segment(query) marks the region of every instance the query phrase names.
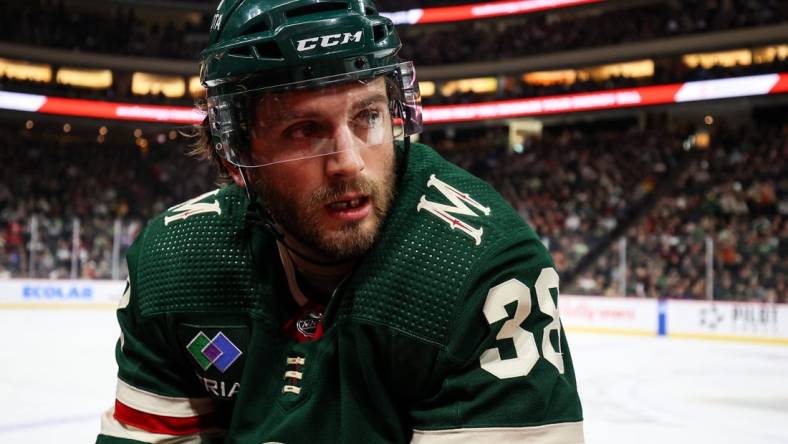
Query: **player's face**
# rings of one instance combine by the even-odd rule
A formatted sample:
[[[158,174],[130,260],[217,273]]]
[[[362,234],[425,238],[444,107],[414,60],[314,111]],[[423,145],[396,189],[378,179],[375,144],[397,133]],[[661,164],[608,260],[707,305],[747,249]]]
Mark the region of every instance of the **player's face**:
[[[251,170],[254,188],[264,199],[274,217],[286,232],[323,255],[336,259],[349,259],[363,254],[373,245],[392,200],[394,181],[394,156],[385,80],[381,78],[367,83],[357,83],[330,87],[319,92],[295,91],[277,94],[276,100],[261,101],[256,108],[256,124],[251,139],[252,156],[263,159],[294,158],[293,153],[313,152],[316,146],[331,154],[287,161]],[[370,131],[377,131],[377,137],[369,137]]]

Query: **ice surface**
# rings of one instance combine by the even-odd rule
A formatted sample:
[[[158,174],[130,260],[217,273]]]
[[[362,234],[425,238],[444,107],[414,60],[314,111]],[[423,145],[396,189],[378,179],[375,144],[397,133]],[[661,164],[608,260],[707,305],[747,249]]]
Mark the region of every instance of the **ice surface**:
[[[783,346],[582,334],[569,331],[568,336],[575,363],[585,416],[586,441],[590,444],[642,444],[711,443],[788,444],[788,347]],[[99,416],[114,402],[115,380],[114,345],[119,334],[113,310],[0,310],[0,444],[52,443],[83,444],[94,442],[99,429]]]
[[[788,444],[788,347],[782,346],[646,337],[621,337],[568,333],[568,337],[576,369],[585,418],[586,442],[594,444],[636,443],[640,444],[713,443]]]
[[[64,309],[50,310],[0,310],[0,417],[0,444],[33,443],[85,444],[94,442],[100,426],[100,414],[113,405],[117,369],[114,359],[114,346],[120,334],[113,310]]]

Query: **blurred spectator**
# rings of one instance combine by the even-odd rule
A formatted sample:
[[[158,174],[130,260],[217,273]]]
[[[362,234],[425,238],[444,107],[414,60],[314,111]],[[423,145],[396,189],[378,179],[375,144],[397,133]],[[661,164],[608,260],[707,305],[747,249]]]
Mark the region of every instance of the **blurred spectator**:
[[[0,165],[0,176],[12,179],[0,185],[0,274],[25,275],[32,269],[34,277],[64,278],[70,276],[72,256],[77,251],[80,278],[111,278],[112,255],[116,220],[121,231],[118,235],[122,252],[128,247],[144,221],[172,205],[205,191],[213,180],[209,167],[185,156],[182,142],[153,143],[145,150],[130,142],[102,144],[71,136],[47,134],[36,130],[21,134],[8,129],[0,130],[0,151],[4,160]],[[79,246],[75,247],[72,240],[75,223],[79,223]]]
[[[714,246],[715,298],[758,301],[786,302],[785,276],[788,270],[785,258],[788,241],[788,205],[788,179],[785,173],[788,154],[788,124],[776,127],[746,128],[719,131],[715,136],[719,141],[690,165],[671,194],[660,199],[643,220],[628,230],[628,295],[650,297],[706,298],[705,268],[706,238],[712,240]],[[588,288],[572,288],[579,293],[620,293],[617,276],[612,273],[618,266],[618,252],[612,251],[598,260],[590,274],[597,277],[598,285]]]

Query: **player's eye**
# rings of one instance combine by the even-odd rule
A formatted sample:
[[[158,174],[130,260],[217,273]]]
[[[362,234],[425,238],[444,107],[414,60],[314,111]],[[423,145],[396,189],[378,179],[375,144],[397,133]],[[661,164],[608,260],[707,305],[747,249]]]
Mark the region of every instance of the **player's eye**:
[[[313,138],[319,134],[320,126],[316,122],[310,121],[304,121],[288,126],[282,133],[285,138],[293,140]]]
[[[366,108],[355,115],[353,122],[354,126],[362,128],[375,128],[380,126],[383,122],[383,113],[377,108]]]

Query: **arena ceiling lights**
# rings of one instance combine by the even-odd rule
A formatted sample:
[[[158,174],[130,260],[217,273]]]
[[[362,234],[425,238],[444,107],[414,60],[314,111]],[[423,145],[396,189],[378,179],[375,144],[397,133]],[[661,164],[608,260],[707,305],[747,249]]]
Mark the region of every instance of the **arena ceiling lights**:
[[[39,64],[23,61],[19,61],[0,58],[0,78],[5,77],[11,79],[26,81],[46,82],[50,82],[52,77],[52,68],[47,64]]]
[[[477,121],[573,113],[577,112],[638,107],[741,97],[770,95],[788,92],[788,73],[771,74],[643,87],[608,90],[595,92],[534,98],[514,99],[467,104],[432,106],[424,107],[423,116],[425,124]],[[206,116],[194,108],[131,104],[44,96],[0,91],[0,109],[92,118],[184,124],[199,124]]]
[[[603,2],[607,0],[527,0],[511,1],[477,3],[455,6],[416,9],[394,12],[381,12],[382,15],[391,19],[395,25],[410,25],[461,21],[481,19],[513,15],[520,15],[535,12]]]

